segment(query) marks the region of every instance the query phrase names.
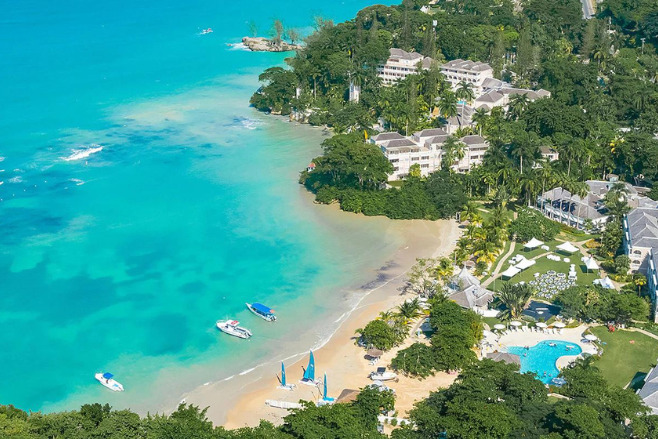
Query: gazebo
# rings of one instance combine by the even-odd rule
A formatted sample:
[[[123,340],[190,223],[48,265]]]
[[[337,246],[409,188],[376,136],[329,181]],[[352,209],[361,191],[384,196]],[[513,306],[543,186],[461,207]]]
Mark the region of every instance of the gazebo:
[[[574,253],[578,251],[578,248],[569,242],[564,243],[557,246],[557,250],[570,254]]]
[[[533,249],[538,247],[544,244],[543,242],[533,237],[533,238],[524,245],[524,248],[529,249]]]
[[[582,260],[585,265],[588,272],[591,270],[598,270],[599,268],[598,264],[595,259],[591,256],[589,257],[583,257]]]

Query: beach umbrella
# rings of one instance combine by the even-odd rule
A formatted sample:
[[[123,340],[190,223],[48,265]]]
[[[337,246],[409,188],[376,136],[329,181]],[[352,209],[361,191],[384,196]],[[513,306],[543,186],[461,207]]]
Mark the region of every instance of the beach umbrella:
[[[542,322],[539,322],[534,325],[540,328],[546,328],[547,326],[547,324]]]
[[[594,341],[598,340],[598,337],[592,334],[587,334],[583,337],[587,340],[590,341]]]
[[[483,330],[483,335],[484,337],[488,337],[494,335],[493,333],[487,330]]]
[[[518,321],[512,321],[511,320],[510,325],[517,327],[522,325],[522,323]]]
[[[557,328],[564,328],[566,325],[562,322],[555,322],[553,326]]]
[[[367,351],[367,355],[372,358],[380,358],[383,353],[383,351],[378,349],[372,348]]]
[[[499,323],[494,325],[494,329],[499,330],[503,330],[507,327],[504,325]]]

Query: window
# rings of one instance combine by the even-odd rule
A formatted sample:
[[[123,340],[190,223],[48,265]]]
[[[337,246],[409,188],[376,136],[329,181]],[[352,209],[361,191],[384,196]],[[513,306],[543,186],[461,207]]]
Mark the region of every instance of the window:
[[[429,160],[430,157],[428,156],[423,156],[422,155],[421,160]]]
[[[419,157],[412,157],[411,160],[414,161],[418,161],[419,159]]]
[[[429,168],[429,164],[421,164],[421,168]]]
[[[393,163],[398,163],[399,161],[399,159],[395,158],[397,159],[391,159],[390,162]]]

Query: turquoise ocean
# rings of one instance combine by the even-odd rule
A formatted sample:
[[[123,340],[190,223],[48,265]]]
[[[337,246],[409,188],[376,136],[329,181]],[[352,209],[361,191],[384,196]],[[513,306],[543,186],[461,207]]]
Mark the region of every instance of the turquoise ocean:
[[[249,95],[258,87],[257,74],[271,65],[282,65],[285,54],[253,53],[227,46],[248,34],[251,20],[266,36],[274,18],[308,33],[316,14],[339,21],[350,18],[370,1],[321,2],[292,0],[235,2],[222,0],[114,0],[110,2],[23,0],[3,2],[0,18],[0,372],[0,402],[28,410],[74,409],[83,403],[104,402],[145,412],[173,408],[183,393],[206,382],[228,378],[269,360],[285,357],[324,340],[347,307],[340,288],[361,280],[364,272],[372,273],[397,244],[381,238],[385,223],[331,223],[296,182],[298,173],[318,151],[325,134],[320,129],[289,123],[283,118],[259,114],[248,106]],[[256,334],[247,342],[222,335],[213,327],[216,319],[237,317]],[[278,311],[279,321],[273,326],[247,313],[245,301],[263,301]],[[128,390],[113,395],[92,378],[97,371],[112,371]],[[215,32],[200,36],[201,29],[210,27]]]

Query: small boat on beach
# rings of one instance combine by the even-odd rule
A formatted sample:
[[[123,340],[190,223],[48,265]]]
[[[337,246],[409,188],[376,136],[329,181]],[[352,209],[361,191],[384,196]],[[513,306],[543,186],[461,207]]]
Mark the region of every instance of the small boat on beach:
[[[216,322],[217,328],[221,331],[225,333],[239,338],[246,339],[250,338],[253,334],[247,329],[239,326],[239,321],[235,320],[220,320]]]
[[[309,360],[307,367],[304,370],[303,378],[300,381],[300,383],[311,386],[315,386],[319,383],[315,379],[315,363],[314,356],[312,351],[310,351]]]
[[[374,381],[386,381],[393,380],[397,378],[397,374],[393,372],[387,371],[385,367],[378,367],[376,371],[370,373],[369,378]]]
[[[253,313],[258,316],[269,322],[273,322],[277,320],[273,310],[267,306],[260,303],[246,303],[247,308]]]
[[[95,378],[105,387],[113,391],[124,391],[123,385],[113,379],[113,374],[108,372],[106,373],[96,373]]]

